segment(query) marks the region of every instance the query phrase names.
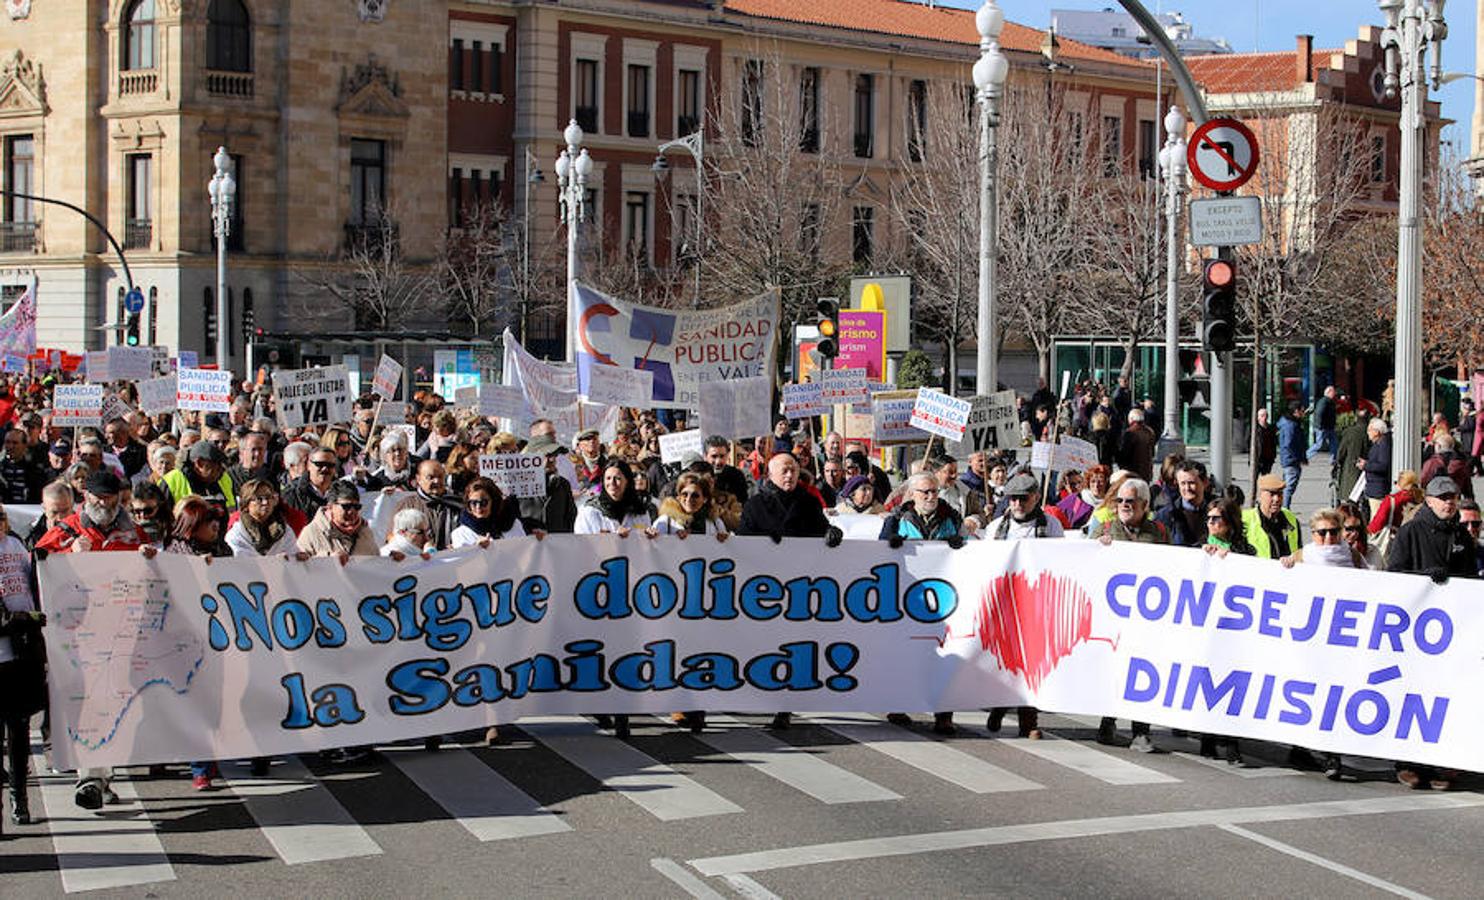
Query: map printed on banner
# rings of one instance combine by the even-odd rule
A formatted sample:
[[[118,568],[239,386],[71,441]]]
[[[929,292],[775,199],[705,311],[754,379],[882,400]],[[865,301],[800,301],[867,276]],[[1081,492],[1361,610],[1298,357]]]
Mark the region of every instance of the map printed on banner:
[[[836,404],[852,404],[869,401],[869,394],[866,370],[862,367],[848,369],[827,369],[820,373],[822,390],[821,399],[827,405],[832,406]]]
[[[986,396],[977,396],[970,401],[972,405],[964,438],[946,445],[945,449],[958,459],[965,459],[974,452],[1018,448],[1020,444],[1019,422],[1014,391],[1006,390]]]
[[[588,382],[588,398],[593,402],[648,409],[653,402],[654,372],[646,369],[636,369],[605,365],[594,365],[590,371]]]
[[[52,424],[58,427],[89,426],[102,427],[101,412],[103,404],[103,386],[99,384],[58,384],[54,386]]]
[[[386,354],[382,354],[372,381],[372,388],[373,392],[386,400],[395,400],[401,383],[403,374],[403,366],[396,360]]]
[[[872,438],[875,445],[893,445],[924,442],[930,438],[929,433],[911,425],[912,413],[916,403],[917,392],[912,390],[900,390],[873,394],[871,401],[871,413],[874,423]]]
[[[546,474],[546,461],[544,456],[515,453],[480,455],[479,460],[479,474],[493,481],[504,495],[519,498],[534,498],[546,496],[547,479]]]
[[[274,395],[280,427],[289,428],[349,421],[353,418],[352,398],[346,366],[336,365],[289,371],[278,371],[273,374]]]
[[[704,437],[701,429],[690,429],[688,430],[660,435],[658,439],[662,464],[680,464],[688,453],[694,453],[699,456],[704,455]]]
[[[910,419],[912,426],[939,436],[950,441],[958,441],[963,438],[971,409],[971,403],[928,388],[919,388]]]
[[[612,365],[653,371],[653,408],[698,409],[702,383],[767,376],[773,372],[780,314],[779,294],[771,292],[722,308],[707,310],[672,310],[641,306],[610,297],[580,282],[573,285],[577,312],[572,334],[581,392],[589,393],[591,372],[595,366]]]
[[[708,435],[717,434],[733,439],[738,439],[768,434],[772,431],[771,397],[773,382],[771,376],[765,375],[728,381],[701,382],[699,393],[701,427]]]
[[[141,411],[151,416],[175,411],[177,407],[178,379],[174,373],[156,378],[143,380],[138,383],[138,392]]]
[[[230,371],[193,369],[182,369],[177,372],[177,401],[179,410],[195,410],[211,412],[227,412],[230,407],[230,394],[233,375]]]
[[[801,384],[786,384],[782,386],[783,415],[791,420],[812,416],[829,414],[830,406],[822,400],[822,385],[814,382],[808,382]]]

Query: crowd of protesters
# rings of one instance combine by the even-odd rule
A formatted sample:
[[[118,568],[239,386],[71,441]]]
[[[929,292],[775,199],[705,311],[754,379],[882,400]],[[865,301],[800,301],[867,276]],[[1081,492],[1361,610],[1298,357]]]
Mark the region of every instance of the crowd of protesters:
[[[319,427],[279,429],[269,387],[245,381],[223,413],[129,414],[94,428],[60,429],[49,420],[49,381],[16,378],[0,382],[0,425],[6,428],[0,464],[0,497],[8,504],[39,505],[41,513],[26,534],[11,533],[0,508],[0,737],[6,746],[14,822],[29,822],[25,783],[30,720],[45,708],[45,660],[34,563],[51,553],[112,551],[296,558],[386,555],[397,560],[527,535],[605,533],[724,540],[733,535],[816,538],[837,546],[847,520],[857,534],[862,517],[890,548],[911,541],[1023,540],[1079,536],[1105,544],[1122,541],[1174,545],[1223,557],[1234,552],[1294,565],[1344,566],[1423,574],[1437,581],[1481,575],[1480,512],[1471,488],[1481,442],[1472,410],[1456,430],[1443,422],[1431,430],[1424,468],[1390,479],[1390,439],[1384,416],[1362,405],[1346,428],[1336,428],[1340,396],[1327,390],[1311,412],[1294,403],[1275,426],[1259,411],[1256,493],[1249,504],[1240,486],[1215,484],[1202,463],[1176,454],[1158,458],[1158,411],[1148,399],[1136,405],[1125,379],[1110,388],[1088,380],[1060,402],[1043,384],[1021,403],[1022,442],[1077,435],[1096,447],[1098,464],[1050,477],[1030,470],[1013,449],[953,457],[940,449],[892,474],[858,442],[777,416],[772,432],[743,442],[710,435],[701,452],[666,464],[659,448],[666,426],[653,411],[627,410],[605,439],[596,428],[579,429],[566,445],[551,420],[537,419],[518,435],[427,390],[403,404],[359,398],[352,421]],[[518,452],[544,458],[548,491],[542,498],[511,498],[478,471],[481,454]],[[1333,503],[1302,520],[1290,507],[1302,467],[1326,450],[1332,454]],[[106,770],[79,771],[75,800],[89,810],[115,801]],[[1454,774],[1399,762],[1398,779],[1414,787],[1449,788]],[[398,498],[385,533],[374,533],[364,513],[368,498],[382,492]],[[194,761],[190,772],[196,789],[209,789],[220,775],[215,762]],[[1015,710],[1020,736],[1041,737],[1036,709]],[[1133,722],[1131,747],[1154,752],[1149,725]],[[930,727],[943,736],[956,732],[951,712],[938,712]],[[1323,756],[1315,763],[1334,779],[1342,775],[1339,757]],[[600,725],[628,735],[626,716],[598,716]],[[1113,719],[1103,720],[1098,739],[1120,743]],[[703,712],[676,713],[682,726],[700,728]],[[986,724],[997,733],[1010,710],[993,709]],[[365,747],[329,753],[332,763],[356,759]],[[1311,444],[1301,422],[1309,412],[1317,419]],[[125,401],[135,400],[131,383],[112,386]],[[1203,739],[1202,752],[1213,756],[1222,738]],[[1227,759],[1241,761],[1236,741],[1226,740]],[[774,716],[773,727],[789,728],[787,712]],[[891,721],[911,727],[910,716],[893,712]],[[267,760],[252,760],[253,772],[266,772]]]

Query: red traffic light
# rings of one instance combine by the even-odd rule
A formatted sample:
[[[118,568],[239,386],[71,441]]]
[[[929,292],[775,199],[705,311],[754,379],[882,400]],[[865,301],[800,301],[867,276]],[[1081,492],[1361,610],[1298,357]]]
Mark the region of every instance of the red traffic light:
[[[1206,261],[1204,271],[1204,282],[1210,288],[1226,288],[1232,286],[1235,280],[1235,266],[1230,260],[1214,259]]]

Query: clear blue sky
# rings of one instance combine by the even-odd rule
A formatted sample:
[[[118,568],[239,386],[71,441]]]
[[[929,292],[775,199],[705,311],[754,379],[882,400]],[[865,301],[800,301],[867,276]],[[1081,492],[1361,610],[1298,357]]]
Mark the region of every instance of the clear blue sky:
[[[1367,0],[1165,0],[1143,0],[1149,10],[1180,11],[1201,36],[1224,37],[1236,52],[1292,50],[1296,34],[1314,34],[1316,48],[1338,48],[1355,37],[1363,24],[1381,25],[1383,18],[1376,4]],[[1474,73],[1475,1],[1455,0],[1444,7],[1450,33],[1444,43],[1444,70]],[[1050,9],[1087,9],[1120,8],[1116,0],[1092,0],[998,0],[1010,20],[1043,30],[1050,23]],[[1457,140],[1459,150],[1467,156],[1475,80],[1465,78],[1441,89],[1442,114],[1458,123],[1444,137]],[[981,5],[979,0],[946,0],[946,5],[973,9]]]

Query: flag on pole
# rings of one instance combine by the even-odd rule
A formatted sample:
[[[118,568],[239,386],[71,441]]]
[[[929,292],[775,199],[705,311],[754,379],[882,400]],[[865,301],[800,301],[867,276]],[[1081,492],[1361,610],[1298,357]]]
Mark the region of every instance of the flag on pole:
[[[37,347],[36,328],[36,302],[37,282],[33,276],[30,284],[16,303],[0,317],[0,356],[9,355],[29,356],[35,352]]]

